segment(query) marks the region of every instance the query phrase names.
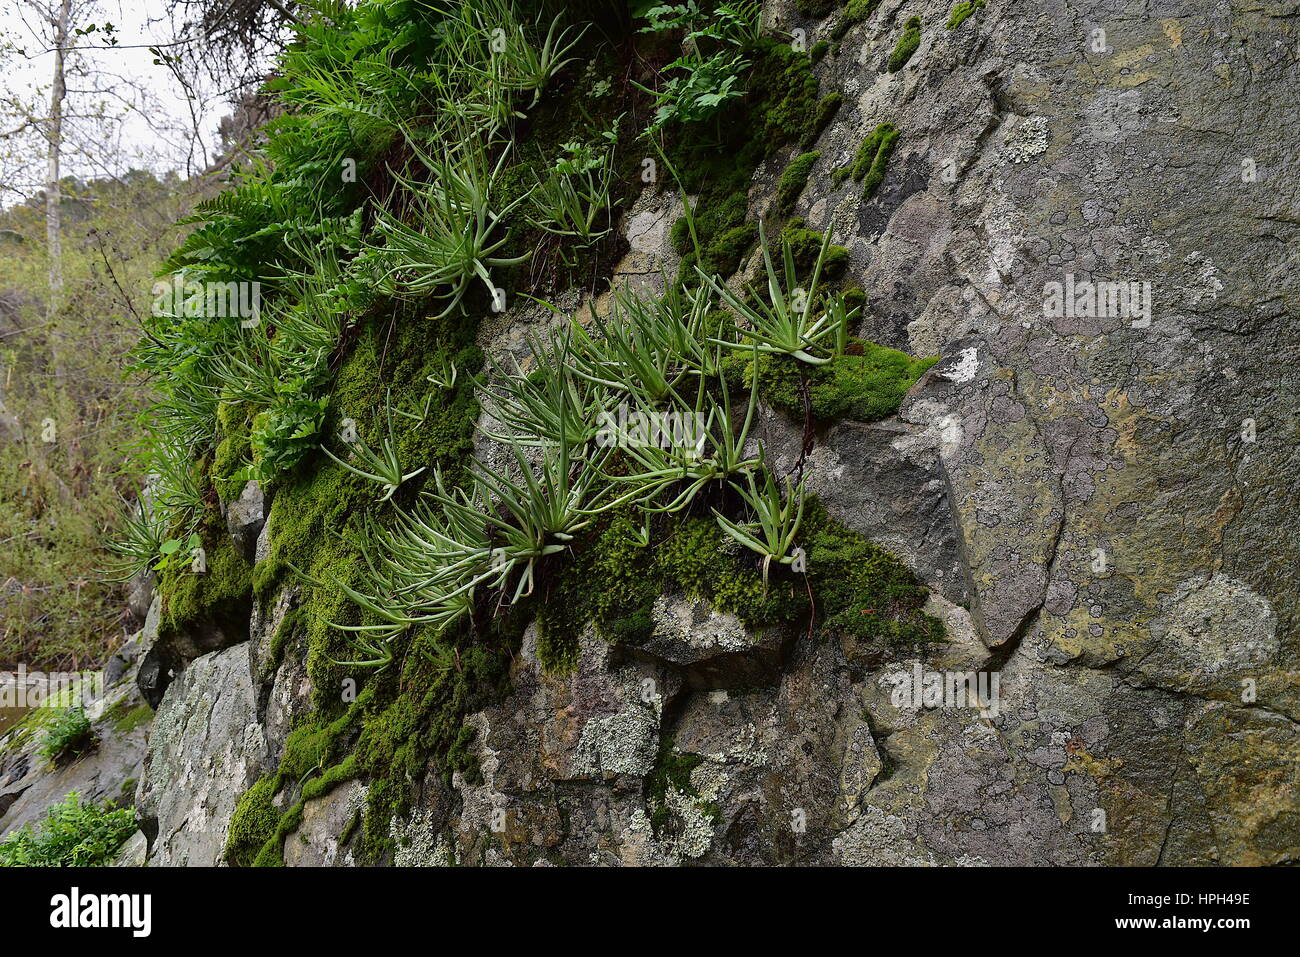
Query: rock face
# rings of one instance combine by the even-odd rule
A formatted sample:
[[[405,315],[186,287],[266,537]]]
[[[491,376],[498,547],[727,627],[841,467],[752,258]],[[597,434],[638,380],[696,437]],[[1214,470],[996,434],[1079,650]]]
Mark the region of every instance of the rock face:
[[[22,826],[39,824],[49,807],[62,801],[69,792],[77,792],[83,802],[108,802],[121,806],[131,806],[141,770],[152,712],[137,688],[136,675],[139,659],[149,634],[146,630],[129,641],[113,656],[105,673],[102,697],[84,705],[96,743],[76,757],[52,762],[39,751],[44,742],[44,724],[54,709],[36,708],[0,737],[0,838],[7,837]]]
[[[479,716],[486,784],[454,786],[463,809],[438,830],[445,793],[428,802],[425,831],[410,837],[411,860],[907,864],[1282,863],[1300,854],[1300,805],[1296,798],[1297,632],[1295,502],[1297,390],[1286,361],[1300,350],[1294,270],[1300,188],[1287,172],[1297,111],[1293,28],[1281,3],[1235,11],[1117,2],[1080,14],[1042,3],[990,4],[956,30],[944,30],[950,2],[885,2],[818,66],[824,87],[843,89],[847,103],[817,146],[823,157],[795,211],[851,250],[853,275],[868,292],[866,338],[941,360],[912,391],[894,422],[833,427],[809,454],[810,483],[836,516],[902,556],[967,625],[966,636],[932,658],[860,674],[846,650],[795,639],[774,679],[747,689],[691,688],[682,659],[652,658],[664,674],[617,671],[624,650],[587,648],[573,685],[554,698],[525,655],[512,701]],[[912,668],[997,673],[997,708],[911,707],[900,693]],[[866,203],[852,181],[836,188],[828,176],[881,121],[903,130],[880,190]],[[643,768],[655,734],[691,767],[657,799],[656,771]],[[616,676],[655,682],[658,710],[620,710],[621,696],[596,691]],[[915,14],[926,24],[917,54],[895,75],[883,68],[904,19]],[[1127,298],[1053,308],[1053,291],[1122,281]],[[763,436],[777,465],[796,459],[803,436],[773,414]],[[792,3],[768,4],[776,25],[822,40],[837,22],[800,19]],[[581,742],[615,740],[621,760],[583,758],[603,772],[572,784]],[[788,155],[782,153],[757,177],[750,204],[763,210]],[[545,743],[560,738],[576,752],[559,761]],[[597,697],[610,709],[589,713],[569,702]],[[638,246],[638,272],[654,270]]]
[[[470,716],[479,773],[445,780],[430,767],[410,815],[392,822],[396,864],[1276,864],[1299,860],[1300,605],[1293,579],[1300,556],[1294,476],[1300,472],[1296,384],[1300,187],[1293,173],[1300,104],[1293,9],[1269,0],[1245,7],[1111,0],[1085,12],[1040,2],[991,2],[955,30],[945,30],[951,0],[884,0],[817,64],[823,90],[846,94],[795,212],[850,250],[850,275],[868,294],[862,337],[939,360],[910,392],[895,418],[871,424],[843,422],[815,433],[805,464],[810,486],[836,518],[898,555],[928,587],[950,641],[926,654],[881,662],[854,645],[787,630],[750,635],[735,618],[667,594],[654,607],[652,635],[633,647],[584,634],[574,671],[549,675],[539,663],[535,627],[526,634],[504,698]],[[311,687],[300,649],[270,669],[272,635],[296,597],[287,589],[257,610],[249,642],[196,658],[165,691],[150,742],[138,797],[150,864],[215,863],[237,796],[275,763],[291,726],[310,709]],[[308,803],[284,850],[287,864],[356,864],[348,842],[367,783],[350,780]],[[648,187],[622,223],[631,248],[618,281],[644,284],[677,265],[666,239],[681,200]],[[483,323],[479,343],[504,367],[558,320],[537,304],[522,304]],[[884,121],[902,131],[878,192],[864,202],[861,184],[830,177]],[[804,450],[803,427],[765,409],[757,435],[776,470],[788,471]],[[270,536],[252,500],[228,516],[241,549],[264,561]],[[844,8],[822,22],[799,17],[793,1],[768,3],[770,26],[829,40]],[[762,166],[749,195],[752,213],[767,210],[792,148]],[[904,20],[914,15],[924,22],[919,49],[900,72],[885,67]],[[475,452],[493,462],[491,442],[480,439]],[[569,311],[603,304],[562,300]]]
[[[197,658],[167,687],[154,722],[136,801],[141,827],[149,841],[148,862],[152,865],[214,865],[220,861],[230,820],[239,797],[268,767],[267,739],[257,719],[247,643]]]

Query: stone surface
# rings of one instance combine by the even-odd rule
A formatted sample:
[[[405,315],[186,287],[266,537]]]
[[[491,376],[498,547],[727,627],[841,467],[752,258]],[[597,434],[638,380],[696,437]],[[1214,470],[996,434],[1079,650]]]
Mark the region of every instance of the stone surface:
[[[867,293],[859,334],[885,345],[939,358],[891,420],[820,428],[802,465],[810,486],[837,518],[899,556],[932,591],[926,610],[944,620],[950,641],[923,654],[882,659],[796,629],[751,635],[737,619],[670,594],[656,602],[652,637],[634,648],[584,634],[572,673],[545,674],[530,628],[512,666],[510,693],[470,717],[479,773],[423,776],[409,817],[391,822],[398,864],[1208,865],[1289,863],[1299,858],[1300,614],[1294,480],[1300,468],[1296,381],[1300,186],[1292,175],[1297,114],[1294,10],[1273,0],[1237,7],[1115,0],[1084,10],[1037,2],[987,5],[955,31],[943,29],[952,0],[885,0],[816,66],[824,92],[842,90],[846,103],[816,145],[822,155],[794,212],[849,250],[849,278]],[[297,598],[287,589],[255,612],[250,643],[196,659],[165,694],[150,747],[140,801],[151,864],[216,861],[235,798],[273,762],[312,696],[301,647],[269,654],[279,623]],[[627,252],[614,282],[650,287],[677,262],[666,240],[681,199],[646,189],[624,212]],[[284,851],[289,864],[355,864],[344,835],[364,797],[365,781],[346,783],[310,804]],[[479,345],[506,372],[563,319],[522,298],[480,325]],[[1052,311],[1052,283],[1149,282],[1151,310]],[[878,192],[864,202],[860,185],[830,176],[882,121],[902,131]],[[803,427],[765,409],[755,434],[778,473],[794,470],[804,450]],[[793,0],[767,3],[769,27],[829,40],[845,8],[820,21],[801,17]],[[751,213],[768,211],[778,178],[799,147],[788,146],[762,165],[750,191]],[[899,73],[884,69],[903,16],[924,21],[919,50]],[[555,305],[582,318],[607,311],[609,294],[567,293]],[[474,453],[506,468],[496,444],[479,438]],[[272,534],[265,528],[243,544],[262,560]],[[997,693],[983,702],[966,696],[983,682]]]
[[[847,103],[817,146],[823,155],[795,211],[850,249],[850,274],[868,293],[861,335],[917,355],[941,355],[891,423],[840,424],[815,436],[805,473],[836,516],[901,556],[928,585],[954,640],[925,659],[896,661],[862,675],[842,649],[795,640],[776,677],[760,688],[682,688],[664,701],[659,740],[701,758],[688,775],[694,794],[668,794],[668,831],[653,833],[644,774],[628,794],[628,772],[572,792],[526,756],[551,719],[520,676],[512,700],[483,715],[491,785],[464,798],[477,815],[440,815],[446,794],[423,807],[426,856],[440,861],[613,863],[1076,864],[1278,863],[1300,854],[1300,815],[1295,786],[1300,603],[1295,600],[1294,476],[1297,472],[1296,385],[1288,369],[1297,352],[1296,183],[1288,174],[1298,111],[1291,54],[1298,39],[1281,3],[1233,11],[1119,1],[1082,13],[1037,3],[988,5],[954,32],[943,29],[951,3],[909,0],[905,11],[926,23],[918,52],[897,75],[883,69],[903,14],[902,0],[886,0],[817,66],[824,89],[842,89]],[[894,694],[914,665],[925,671],[980,671],[1000,678],[996,716],[968,706],[901,707]],[[1150,282],[1152,312],[1054,315],[1045,304],[1054,282]],[[828,171],[850,160],[867,131],[888,120],[903,132],[877,195],[865,203],[856,184],[833,185]],[[777,468],[793,467],[803,432],[770,413],[759,429]],[[828,37],[842,12],[816,22],[781,1],[767,5],[771,27],[806,29],[810,44]],[[692,644],[715,645],[736,637],[705,614],[695,639],[656,661],[682,678]],[[760,168],[750,202],[763,210],[793,147]],[[486,820],[491,808],[534,823],[493,833]],[[644,246],[659,235],[652,215],[630,220]],[[1242,178],[1243,157],[1259,168],[1255,182]],[[1094,28],[1105,29],[1104,50],[1090,45]]]
[[[364,804],[366,789],[362,783],[354,780],[341,784],[319,798],[306,802],[301,825],[286,837],[284,845],[284,859],[287,866],[350,866],[357,863],[351,850],[341,846],[341,838],[354,824]]]
[[[248,560],[254,559],[258,539],[269,511],[269,503],[259,482],[254,480],[246,482],[238,498],[228,504],[224,508],[227,527],[236,548]]]
[[[153,726],[136,801],[141,828],[149,839],[149,865],[209,866],[219,863],[237,798],[269,767],[266,738],[257,718],[255,696],[250,674],[248,642],[195,659],[166,690]]]
[[[114,681],[105,680],[103,694],[94,700],[82,702],[98,743],[75,758],[52,762],[40,753],[46,722],[56,714],[56,708],[37,707],[0,737],[0,839],[27,823],[35,824],[44,818],[46,810],[74,791],[85,801],[108,801],[120,806],[131,806],[141,771],[152,713],[137,688],[134,663],[127,663]],[[143,635],[137,635],[124,648],[139,647]]]

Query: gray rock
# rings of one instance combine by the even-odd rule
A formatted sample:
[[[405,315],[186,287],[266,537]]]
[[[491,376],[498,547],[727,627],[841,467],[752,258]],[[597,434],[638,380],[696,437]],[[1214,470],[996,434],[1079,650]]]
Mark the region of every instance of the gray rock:
[[[133,618],[138,622],[144,622],[153,601],[156,579],[156,573],[150,569],[146,569],[133,576],[128,584],[128,608]]]
[[[249,560],[254,560],[257,544],[269,510],[269,504],[258,481],[253,480],[246,483],[238,498],[225,506],[225,515],[228,529],[237,550]]]
[[[304,805],[302,823],[285,838],[283,853],[286,865],[322,867],[355,865],[357,861],[340,838],[351,828],[355,828],[357,817],[363,809],[366,789],[360,781],[349,781],[336,787],[319,798],[309,801]]]
[[[47,809],[75,791],[83,801],[107,801],[126,808],[133,804],[153,714],[136,687],[135,664],[127,662],[114,682],[105,681],[100,697],[93,697],[96,672],[86,673],[87,700],[81,700],[96,740],[92,747],[71,759],[52,762],[38,752],[45,741],[46,723],[57,714],[57,709],[41,706],[28,712],[0,738],[0,838],[27,824],[35,824],[44,818]]]
[[[109,866],[120,867],[138,867],[145,866],[147,862],[147,839],[142,831],[136,831],[122,846]]]
[[[238,799],[269,767],[266,738],[257,720],[254,691],[250,677],[248,642],[195,659],[168,688],[158,710],[144,763],[137,804],[141,828],[149,838],[148,864],[211,866],[220,863],[229,824]]]

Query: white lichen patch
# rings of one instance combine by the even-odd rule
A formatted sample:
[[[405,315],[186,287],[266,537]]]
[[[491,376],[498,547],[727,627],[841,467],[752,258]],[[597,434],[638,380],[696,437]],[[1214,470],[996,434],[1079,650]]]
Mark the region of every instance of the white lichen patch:
[[[754,640],[737,616],[712,609],[706,602],[695,602],[674,596],[663,596],[655,601],[651,612],[655,638],[684,642],[693,648],[710,650],[739,651],[752,647]]]
[[[1017,164],[1024,163],[1047,150],[1050,142],[1049,125],[1048,118],[1041,116],[1033,116],[1023,120],[1004,142],[1004,153],[1010,161]]]
[[[968,347],[961,350],[955,363],[950,366],[945,366],[941,373],[942,377],[955,384],[963,384],[971,381],[976,377],[979,367],[978,350],[973,347]]]
[[[627,709],[608,716],[591,720],[584,727],[575,754],[574,762],[575,770],[581,774],[596,776],[616,774],[646,775],[653,769],[658,746],[659,716],[655,708],[635,705]]]

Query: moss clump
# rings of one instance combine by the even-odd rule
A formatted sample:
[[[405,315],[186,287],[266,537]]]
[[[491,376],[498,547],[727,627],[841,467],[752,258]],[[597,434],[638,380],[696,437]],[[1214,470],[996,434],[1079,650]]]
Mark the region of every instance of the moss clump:
[[[796,8],[802,16],[819,19],[826,17],[838,4],[839,0],[796,0]]]
[[[879,4],[880,0],[849,0],[844,12],[832,32],[832,38],[837,41],[841,40],[848,31],[857,24],[866,20],[874,11]]]
[[[820,502],[812,498],[806,507],[805,515],[808,569],[821,614],[820,635],[864,644],[885,651],[918,648],[945,639],[941,621],[921,611],[929,593],[898,559],[828,516]]]
[[[819,63],[826,55],[830,50],[830,42],[822,40],[813,45],[809,52],[810,58],[814,64]]]
[[[866,422],[875,421],[896,414],[906,392],[936,361],[938,357],[916,359],[902,352],[861,340],[851,338],[844,354],[823,365],[810,366],[787,356],[763,356],[758,361],[759,394],[768,402],[800,421],[804,415],[804,390],[806,386],[811,413],[815,421],[826,422],[847,418]],[[746,376],[751,375],[752,361],[747,364]]]
[[[901,133],[892,123],[881,123],[864,139],[851,165],[837,170],[832,176],[837,183],[850,176],[856,181],[862,181],[864,199],[869,199],[873,196],[883,179],[892,152]]]
[[[782,243],[789,243],[794,264],[798,275],[802,278],[810,279],[818,258],[823,240],[823,233],[808,229],[802,219],[791,219],[781,232]],[[849,253],[846,247],[832,244],[828,247],[822,263],[822,271],[821,275],[824,280],[833,280],[842,275],[849,263]]]
[[[821,153],[815,151],[802,154],[791,161],[783,172],[777,186],[776,209],[784,216],[793,211],[794,205],[806,186],[811,171]]]
[[[431,763],[448,782],[456,771],[472,784],[482,781],[474,753],[475,729],[465,724],[465,717],[504,693],[508,687],[509,665],[523,627],[513,615],[502,623],[493,623],[476,637],[466,631],[437,640],[454,644],[454,667],[442,667],[430,655],[436,639],[426,628],[411,634],[401,669],[374,677],[357,703],[358,739],[351,756],[355,771],[370,778],[363,832],[367,854],[376,859],[393,849],[389,826],[392,818],[409,812],[412,785],[423,778]]]
[[[252,866],[263,847],[272,839],[281,816],[272,804],[277,788],[276,775],[266,775],[253,784],[239,799],[230,822],[224,853],[225,861],[234,866]]]
[[[251,422],[247,406],[228,403],[223,403],[218,407],[217,420],[219,438],[210,470],[210,478],[222,502],[230,502],[237,498],[246,483],[246,471],[252,463],[252,455],[250,434]]]
[[[590,621],[605,639],[635,646],[648,638],[653,630],[651,607],[659,595],[675,592],[706,601],[720,610],[737,614],[747,626],[757,628],[798,617],[805,610],[802,594],[788,582],[765,589],[757,561],[722,532],[711,517],[689,515],[658,519],[651,528],[649,545],[643,544],[644,528],[628,513],[606,520],[575,547],[576,557],[549,581],[538,602],[539,657],[549,670],[563,672],[575,666],[580,635]]]
[[[746,108],[737,120],[719,128],[710,123],[692,123],[675,130],[666,151],[684,192],[698,196],[690,211],[694,221],[694,238],[685,217],[674,224],[670,235],[675,249],[683,257],[678,279],[689,284],[696,281],[695,266],[726,277],[734,273],[757,237],[756,225],[746,222],[749,188],[757,165],[786,143],[813,140],[834,114],[835,101],[830,98],[818,102],[818,85],[809,56],[764,36],[748,51],[753,65],[749,74]]]
[[[112,724],[115,731],[121,734],[127,734],[152,720],[154,712],[147,704],[141,703],[133,708],[127,707],[128,698],[123,698],[117,702],[105,712],[105,716]]]
[[[455,667],[442,668],[431,655],[435,636],[416,627],[394,640],[395,659],[385,670],[338,664],[359,657],[346,635],[331,624],[362,624],[361,614],[341,585],[358,586],[364,565],[351,538],[361,521],[386,521],[390,506],[378,506],[375,486],[345,471],[322,454],[312,453],[277,483],[270,519],[271,552],[257,567],[253,584],[258,601],[272,602],[281,586],[303,573],[297,605],[288,611],[272,640],[269,667],[274,669],[287,647],[304,648],[315,711],[288,737],[279,769],[241,798],[241,825],[227,850],[230,862],[265,866],[283,863],[283,841],[301,822],[303,804],[350,777],[369,780],[366,811],[356,828],[363,853],[378,861],[390,849],[389,820],[409,807],[410,789],[431,764],[448,776],[455,770],[475,778],[474,733],[463,720],[498,694],[519,636],[503,622],[465,628],[438,639],[454,649]],[[385,403],[416,417],[396,417],[395,449],[406,467],[428,469],[397,492],[398,504],[408,509],[428,476],[439,468],[449,484],[457,483],[468,460],[478,408],[472,381],[484,361],[475,341],[477,314],[432,323],[416,308],[403,308],[397,315],[369,317],[354,331],[350,350],[340,366],[325,415],[324,441],[336,443],[346,418],[352,420],[359,436],[373,447],[389,429],[382,410]],[[428,380],[451,363],[458,370],[455,387],[444,390]],[[288,809],[269,814],[270,799],[276,796]]]
[[[746,222],[719,235],[710,242],[700,260],[700,266],[707,274],[726,276],[734,274],[738,268],[744,256],[758,239],[758,228],[753,222]]]
[[[966,20],[986,5],[986,0],[959,0],[952,9],[945,29],[955,30]]]
[[[889,58],[887,67],[889,72],[895,73],[902,69],[914,54],[920,43],[922,22],[920,18],[913,16],[906,21],[905,27],[896,44]]]
[[[703,757],[697,754],[675,751],[673,739],[669,738],[662,741],[654,766],[645,781],[646,806],[650,809],[650,821],[654,834],[658,837],[663,837],[672,821],[672,812],[666,800],[670,790],[692,797],[698,797],[698,791],[691,781],[691,772],[703,762]],[[700,809],[717,819],[717,808],[701,804]]]
[[[301,824],[304,803],[326,793],[337,784],[356,775],[355,761],[351,756],[331,763],[332,757],[339,754],[345,735],[356,715],[350,711],[332,722],[309,719],[297,726],[286,739],[279,766],[275,772],[262,777],[240,797],[231,821],[224,853],[225,860],[233,866],[278,866],[283,864],[283,840]],[[298,789],[298,800],[282,812],[275,807],[275,797],[289,786]]]
[[[162,611],[159,628],[160,639],[212,628],[218,629],[230,636],[246,635],[251,608],[252,566],[236,549],[224,529],[209,529],[202,532],[203,572],[195,571],[193,560],[183,555],[160,571],[158,588],[162,597]]]
[[[807,148],[812,146],[819,138],[838,112],[844,101],[843,93],[834,92],[822,98],[817,105],[813,123],[803,138],[803,146]]]

